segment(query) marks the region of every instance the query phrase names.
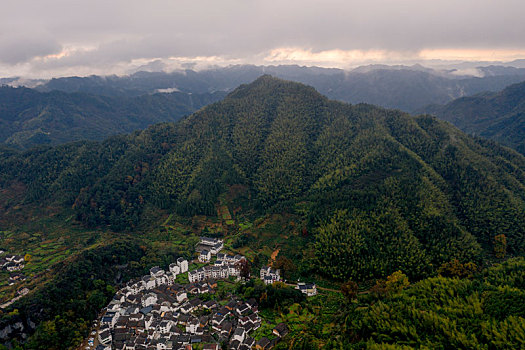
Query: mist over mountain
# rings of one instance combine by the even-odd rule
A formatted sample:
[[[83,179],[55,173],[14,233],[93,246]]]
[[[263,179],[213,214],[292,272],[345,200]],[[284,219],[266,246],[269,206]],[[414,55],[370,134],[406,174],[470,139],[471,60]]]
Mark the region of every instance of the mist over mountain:
[[[169,73],[141,71],[128,76],[100,76],[56,78],[46,82],[25,80],[21,82],[15,78],[1,80],[6,84],[24,84],[35,86],[34,90],[0,87],[0,126],[0,142],[16,147],[25,148],[43,144],[56,144],[78,140],[100,140],[110,135],[140,130],[157,122],[173,121],[223,97],[239,85],[253,80],[266,73],[270,73],[278,77],[311,85],[330,98],[353,103],[363,102],[411,112],[427,111],[423,106],[444,104],[458,97],[494,90],[499,90],[511,83],[525,79],[525,69],[499,66],[478,67],[477,73],[484,77],[464,76],[453,70],[435,70],[418,65],[404,66],[371,65],[361,67],[349,72],[338,69],[292,66],[236,66],[199,71],[186,70]],[[468,132],[478,132],[473,129],[464,129]],[[495,139],[504,140],[503,136]]]
[[[452,123],[465,132],[497,141],[515,149],[525,155],[525,83],[519,83],[510,86],[499,92],[495,93],[488,93],[467,97],[463,97],[453,101],[443,106],[429,106],[420,111],[434,114],[441,119]]]
[[[499,66],[480,67],[476,69],[476,76],[468,76],[452,70],[435,70],[418,65],[410,66],[387,66],[379,65],[362,67],[349,71],[329,68],[290,66],[261,66],[242,65],[199,71],[186,70],[169,73],[159,72],[138,72],[128,76],[88,77],[74,77],[53,79],[37,88],[41,91],[61,90],[68,92],[85,92],[116,96],[136,96],[155,92],[159,89],[177,89],[183,92],[202,93],[220,91],[230,91],[241,84],[249,82],[264,74],[270,74],[281,78],[311,85],[328,97],[351,103],[369,103],[389,108],[394,108],[412,112],[430,104],[444,104],[456,98],[486,91],[498,91],[511,84],[525,80],[525,69]]]

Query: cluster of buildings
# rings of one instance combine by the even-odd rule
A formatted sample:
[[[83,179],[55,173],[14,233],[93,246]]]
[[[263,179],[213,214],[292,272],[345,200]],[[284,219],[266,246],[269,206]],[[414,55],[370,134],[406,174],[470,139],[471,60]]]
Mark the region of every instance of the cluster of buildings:
[[[261,326],[258,305],[255,299],[243,301],[233,295],[222,301],[217,296],[217,280],[240,276],[241,263],[246,258],[241,255],[231,255],[219,253],[224,247],[221,239],[202,237],[196,248],[201,262],[209,262],[213,253],[217,258],[213,265],[208,265],[189,271],[188,261],[182,257],[168,266],[170,270],[166,271],[157,266],[151,268],[150,273],[139,280],[130,282],[116,293],[113,299],[105,309],[101,318],[97,336],[99,344],[97,350],[121,349],[126,350],[166,350],[179,349],[190,350],[194,348],[206,350],[219,350],[222,344],[226,344],[228,349],[236,349],[248,350],[252,349],[265,350],[272,349],[289,331],[286,324],[280,323],[273,330],[273,339],[263,337],[256,341],[250,334]],[[267,266],[260,269],[260,278],[268,285],[281,280],[280,271]],[[296,288],[308,296],[317,295],[316,285],[311,283],[299,283]],[[188,272],[188,284],[177,284],[177,275]]]
[[[8,254],[0,258],[0,267],[10,272],[18,271],[22,270],[25,266],[25,260],[23,256],[17,255]],[[5,253],[3,252],[5,251],[0,250],[1,254]]]
[[[268,266],[263,266],[260,270],[260,279],[264,281],[264,283],[268,285],[281,280],[280,270],[272,268]],[[317,288],[315,284],[311,283],[299,282],[295,288],[300,291],[308,297],[317,295]]]
[[[222,240],[214,238],[206,237],[200,237],[200,241],[195,250],[199,253],[199,261],[203,263],[210,262],[212,255],[217,255],[223,249],[224,245]]]
[[[10,254],[6,254],[5,256],[0,257],[0,267],[10,272],[10,276],[8,282],[9,285],[13,285],[18,282],[26,280],[26,276],[20,272],[25,266],[25,260],[23,256]],[[5,253],[5,251],[0,249],[0,255]]]
[[[226,279],[231,276],[238,277],[240,276],[240,268],[239,264],[242,260],[246,260],[244,256],[238,255],[233,256],[219,253],[217,255],[217,259],[213,265],[208,265],[189,272],[188,277],[189,282],[196,282],[205,280],[210,279]]]
[[[149,281],[155,281],[155,285],[145,282],[145,278],[127,285],[116,293],[101,318],[98,333],[99,348],[104,349],[147,350],[183,349],[188,350],[196,346],[205,349],[218,349],[220,343],[228,343],[228,348],[248,350],[258,345],[249,334],[261,326],[261,319],[258,314],[258,306],[255,299],[244,301],[234,298],[219,302],[212,299],[218,284],[213,280],[187,284],[169,283],[157,284],[157,281],[162,281],[161,276],[167,274],[157,267],[150,269]],[[179,267],[179,260],[172,268]]]
[[[173,285],[179,273],[180,274],[188,271],[188,261],[183,258],[178,258],[176,263],[171,263],[167,272],[157,266],[150,268],[150,274],[144,276],[138,281],[129,283],[126,287],[127,293],[135,294],[136,295],[145,291],[153,289],[157,287]]]
[[[235,277],[240,277],[240,268],[239,263],[246,258],[240,255],[235,255],[235,256],[219,253],[224,248],[223,241],[220,239],[207,237],[200,237],[200,241],[197,245],[196,250],[199,254],[198,260],[202,263],[207,263],[211,261],[212,255],[216,255],[217,258],[214,264],[201,267],[188,273],[188,279],[190,283],[202,281],[210,279],[226,279],[232,276]]]

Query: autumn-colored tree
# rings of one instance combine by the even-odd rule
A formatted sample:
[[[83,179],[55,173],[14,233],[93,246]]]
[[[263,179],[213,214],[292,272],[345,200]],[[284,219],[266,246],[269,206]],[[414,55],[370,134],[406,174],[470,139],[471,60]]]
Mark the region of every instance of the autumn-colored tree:
[[[507,250],[507,240],[505,235],[503,234],[499,234],[494,237],[494,252],[496,257],[501,259],[505,257]]]
[[[387,277],[387,279],[385,283],[385,287],[388,293],[398,293],[406,287],[410,285],[408,278],[402,271],[398,270]]]
[[[386,295],[387,293],[386,285],[386,281],[382,279],[378,279],[377,281],[376,279],[376,283],[370,290],[370,292],[377,297],[382,297]]]
[[[281,270],[281,274],[286,278],[290,278],[290,274],[296,271],[298,269],[297,268],[293,262],[288,258],[284,256],[281,256],[272,264],[273,268]]]
[[[240,277],[247,279],[250,277],[251,267],[250,262],[246,259],[241,259],[240,261],[236,263],[236,265],[239,269],[240,273]]]
[[[358,285],[355,281],[349,280],[341,286],[341,291],[344,296],[350,301],[356,299],[358,291]]]
[[[31,261],[32,257],[28,252],[27,254],[25,254],[24,258],[25,262],[27,262]]]
[[[302,235],[303,237],[307,237],[308,235],[308,229],[305,227],[303,227],[302,230]]]
[[[477,265],[471,262],[468,262],[464,264],[460,263],[458,259],[453,259],[449,262],[443,263],[438,270],[439,275],[446,277],[471,278],[478,269]]]

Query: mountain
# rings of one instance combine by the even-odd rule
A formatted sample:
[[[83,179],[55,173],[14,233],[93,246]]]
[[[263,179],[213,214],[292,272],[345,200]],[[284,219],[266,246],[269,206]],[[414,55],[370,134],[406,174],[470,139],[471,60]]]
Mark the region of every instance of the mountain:
[[[174,121],[197,110],[205,105],[216,101],[225,95],[221,93],[187,94],[178,92],[165,94],[146,95],[134,98],[128,97],[111,97],[79,93],[68,93],[57,91],[42,93],[31,89],[21,88],[0,87],[0,142],[15,147],[24,148],[45,144],[56,144],[80,140],[101,140],[111,135],[131,132],[138,129],[143,129],[150,125],[165,121]]]
[[[461,71],[447,70],[435,70],[418,65],[410,66],[389,66],[377,65],[362,67],[349,71],[339,69],[312,67],[303,67],[291,65],[271,66],[238,65],[224,68],[211,69],[199,71],[187,70],[168,73],[160,72],[138,72],[128,76],[88,77],[70,77],[53,79],[37,88],[41,91],[59,90],[69,92],[84,92],[114,96],[135,96],[156,92],[160,89],[174,89],[184,92],[202,93],[220,91],[231,91],[240,84],[247,83],[264,74],[270,74],[277,77],[310,85],[330,98],[352,103],[369,103],[389,108],[394,108],[412,112],[430,104],[444,104],[456,98],[486,91],[498,91],[511,84],[525,81],[525,69],[498,66],[479,67],[468,71],[475,71],[475,76],[461,74]]]
[[[459,98],[443,106],[429,106],[422,111],[433,114],[442,119],[452,123],[465,132],[492,139],[515,149],[525,155],[525,83],[519,83],[509,86],[500,92],[494,93],[486,93],[474,96]]]
[[[304,225],[317,232],[314,250],[322,273],[336,279],[364,279],[387,274],[401,268],[412,277],[424,276],[441,264],[454,258],[464,261],[479,261],[482,251],[491,252],[495,235],[504,234],[508,240],[509,251],[522,255],[525,247],[525,158],[496,144],[470,137],[446,123],[428,116],[413,117],[404,113],[363,104],[354,106],[329,100],[308,86],[264,76],[249,85],[242,85],[222,101],[209,106],[175,124],[161,124],[129,136],[114,137],[99,143],[78,143],[23,152],[4,151],[0,181],[5,185],[18,181],[26,188],[21,200],[37,203],[55,201],[74,209],[77,220],[89,227],[108,226],[117,231],[133,230],[142,227],[150,211],[171,210],[183,216],[215,215],[220,197],[237,185],[245,197],[229,196],[228,204],[249,217],[275,212],[299,213]]]
[[[466,344],[464,337],[475,332],[467,347],[476,348],[478,343],[500,339],[506,325],[519,334],[518,321],[500,319],[502,306],[513,316],[522,314],[522,294],[512,289],[522,274],[523,261],[479,280],[435,278],[437,272],[470,275],[479,266],[501,260],[496,254],[521,255],[525,254],[525,156],[492,142],[467,135],[450,124],[430,116],[414,116],[365,104],[352,105],[330,100],[306,85],[264,76],[249,84],[240,86],[220,101],[174,123],[162,123],[128,135],[117,135],[102,141],[84,141],[20,151],[0,147],[0,240],[5,251],[29,256],[26,269],[31,293],[6,308],[0,326],[2,337],[14,337],[15,329],[31,329],[20,337],[27,340],[28,348],[48,348],[50,343],[75,347],[88,335],[91,322],[113,297],[115,285],[143,275],[152,265],[166,267],[178,256],[192,257],[200,234],[224,238],[227,252],[246,254],[255,272],[277,256],[287,280],[327,282],[331,292],[297,305],[291,288],[227,283],[227,292],[259,300],[284,295],[273,307],[261,312],[269,324],[289,313],[297,339],[333,339],[344,344],[370,340],[378,344],[401,339],[409,344]],[[348,279],[373,288],[355,303],[332,291]],[[21,284],[0,286],[0,296],[5,300],[16,296]],[[457,310],[479,310],[456,325]],[[435,332],[435,313],[444,307],[448,311],[443,313],[440,332]],[[409,279],[418,283],[400,294]],[[478,319],[490,322],[490,333]],[[394,325],[383,330],[376,331],[380,324]],[[383,315],[396,315],[385,321]],[[459,331],[447,329],[450,323]]]
[[[484,77],[477,77],[458,75],[454,71],[435,70],[418,65],[410,66],[389,66],[377,65],[362,67],[349,71],[311,67],[289,66],[258,66],[243,65],[199,71],[186,70],[169,73],[159,72],[138,72],[128,76],[106,76],[72,77],[52,79],[31,89],[0,87],[0,142],[14,147],[25,148],[46,144],[54,145],[77,140],[100,140],[111,135],[131,132],[159,122],[174,121],[220,99],[239,85],[253,80],[264,74],[269,73],[281,78],[311,85],[330,98],[353,103],[363,102],[406,111],[425,110],[424,106],[447,103],[455,98],[491,90],[500,90],[509,84],[525,80],[525,69],[497,66],[479,67],[477,71]],[[1,80],[7,84],[24,82],[15,78]],[[503,136],[497,139],[507,144]]]

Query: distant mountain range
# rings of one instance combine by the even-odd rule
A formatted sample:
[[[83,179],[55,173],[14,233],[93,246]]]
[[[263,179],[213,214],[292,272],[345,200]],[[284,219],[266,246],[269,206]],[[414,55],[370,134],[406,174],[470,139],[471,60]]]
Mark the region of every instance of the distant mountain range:
[[[497,140],[515,148],[522,140],[520,129],[509,121],[495,125],[484,123],[484,129],[459,123],[461,112],[456,106],[465,102],[454,103],[440,113],[435,105],[443,105],[457,98],[489,91],[498,91],[513,83],[525,81],[525,69],[499,66],[477,67],[474,73],[480,77],[462,75],[460,70],[435,70],[418,65],[410,66],[389,66],[377,65],[362,67],[349,71],[311,67],[287,66],[256,66],[244,65],[198,71],[186,70],[169,73],[159,72],[138,72],[128,76],[99,76],[58,78],[47,81],[22,81],[15,78],[3,78],[0,83],[15,85],[20,83],[33,86],[35,90],[0,87],[0,142],[20,148],[25,148],[43,144],[56,144],[78,140],[100,140],[108,136],[143,129],[154,123],[174,121],[208,104],[219,100],[239,85],[253,80],[266,73],[285,79],[304,83],[312,86],[330,98],[352,103],[365,103],[412,112],[430,112],[454,123],[466,131]],[[487,105],[484,113],[492,114],[495,109]],[[520,120],[519,114],[514,119]]]
[[[505,88],[503,91],[495,93],[485,93],[473,96],[459,98],[443,106],[429,106],[420,111],[433,114],[444,120],[449,121],[465,132],[492,139],[517,150],[525,155],[525,83],[518,83]]]
[[[220,92],[212,93],[193,94],[176,92],[167,94],[146,95],[137,97],[113,96],[105,96],[83,93],[69,93],[58,91],[43,93],[32,89],[22,88],[0,87],[0,142],[18,148],[26,148],[43,144],[56,144],[79,140],[100,140],[112,135],[143,129],[153,124],[168,121],[174,121],[224,97],[225,93]]]
[[[46,82],[24,82],[30,86],[40,84],[36,88],[40,91],[60,90],[66,92],[82,92],[112,96],[136,96],[155,93],[161,90],[200,93],[209,93],[219,91],[231,91],[239,85],[252,81],[265,73],[277,77],[310,85],[330,98],[352,103],[368,103],[390,108],[400,109],[407,112],[412,112],[431,104],[444,104],[456,98],[475,94],[486,91],[498,91],[511,84],[517,83],[525,80],[525,69],[500,66],[488,66],[468,69],[468,75],[462,70],[435,70],[418,65],[410,66],[395,66],[375,65],[360,67],[351,71],[314,67],[302,67],[293,65],[271,66],[238,65],[224,68],[211,69],[200,71],[186,70],[169,73],[159,72],[139,72],[126,76],[107,76],[71,77],[52,79]],[[13,84],[13,79],[4,82]]]

